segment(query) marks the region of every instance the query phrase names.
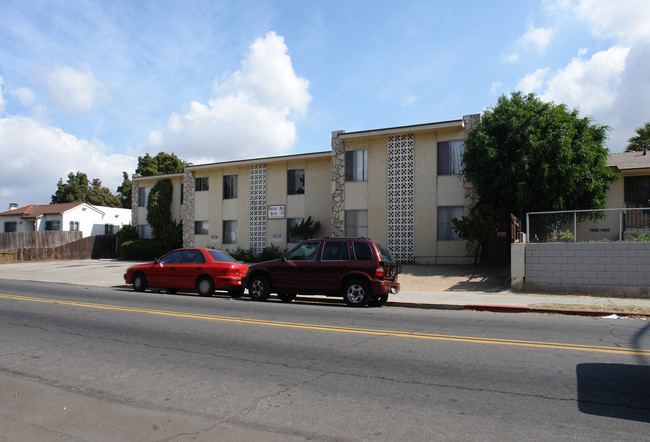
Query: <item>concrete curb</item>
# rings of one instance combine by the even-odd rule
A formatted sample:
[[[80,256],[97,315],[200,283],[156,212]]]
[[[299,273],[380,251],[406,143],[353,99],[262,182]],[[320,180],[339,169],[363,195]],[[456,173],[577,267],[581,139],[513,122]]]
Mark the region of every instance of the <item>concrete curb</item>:
[[[634,316],[650,318],[650,313],[619,312],[611,311],[584,310],[564,309],[557,309],[535,308],[518,306],[470,304],[463,305],[447,304],[408,303],[404,302],[394,302],[388,301],[385,306],[428,309],[483,311],[505,313],[521,313],[556,314],[593,317],[600,317],[613,315],[622,316]]]

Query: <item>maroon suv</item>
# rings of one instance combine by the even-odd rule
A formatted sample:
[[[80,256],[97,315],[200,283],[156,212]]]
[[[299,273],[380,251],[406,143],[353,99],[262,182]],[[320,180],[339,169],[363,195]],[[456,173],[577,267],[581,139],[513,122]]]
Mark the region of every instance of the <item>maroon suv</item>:
[[[271,293],[276,293],[282,301],[290,302],[298,295],[319,295],[343,297],[348,306],[380,306],[386,303],[389,294],[397,294],[401,286],[397,281],[399,267],[386,247],[372,240],[364,238],[323,238],[303,241],[280,259],[258,263],[250,266],[242,283],[247,289],[252,300],[266,301]]]

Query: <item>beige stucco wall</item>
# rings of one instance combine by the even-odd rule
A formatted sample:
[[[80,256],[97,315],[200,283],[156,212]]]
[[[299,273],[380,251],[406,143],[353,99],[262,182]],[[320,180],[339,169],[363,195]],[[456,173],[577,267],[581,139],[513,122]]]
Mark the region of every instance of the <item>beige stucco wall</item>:
[[[140,188],[145,187],[147,188],[147,196],[155,184],[162,179],[168,179],[172,182],[173,190],[171,209],[171,216],[174,221],[178,222],[182,222],[182,209],[181,200],[183,179],[182,175],[175,175],[171,176],[161,176],[137,177],[138,185]],[[137,215],[138,225],[148,225],[147,218],[146,200],[143,207],[135,206],[132,210],[138,211]]]

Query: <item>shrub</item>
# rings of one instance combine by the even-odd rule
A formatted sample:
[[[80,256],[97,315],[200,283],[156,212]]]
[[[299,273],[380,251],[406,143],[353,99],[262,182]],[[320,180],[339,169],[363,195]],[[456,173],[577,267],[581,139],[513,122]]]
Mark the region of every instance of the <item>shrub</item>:
[[[129,224],[130,225],[125,225],[117,232],[118,244],[120,247],[124,243],[128,241],[132,241],[138,239],[139,235],[137,227],[133,226]]]
[[[128,260],[152,260],[156,257],[162,256],[166,251],[164,247],[163,241],[150,239],[137,239],[135,240],[127,241],[122,244],[120,249],[123,256]]]

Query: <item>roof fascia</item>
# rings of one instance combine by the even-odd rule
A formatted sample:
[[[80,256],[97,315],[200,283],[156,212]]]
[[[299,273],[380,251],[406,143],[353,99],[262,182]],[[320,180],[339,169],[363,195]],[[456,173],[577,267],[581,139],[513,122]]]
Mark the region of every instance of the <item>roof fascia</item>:
[[[381,136],[396,135],[419,132],[432,131],[450,128],[464,128],[463,119],[443,122],[406,126],[378,129],[344,133],[339,134],[339,138],[344,139],[348,139],[363,138]]]

